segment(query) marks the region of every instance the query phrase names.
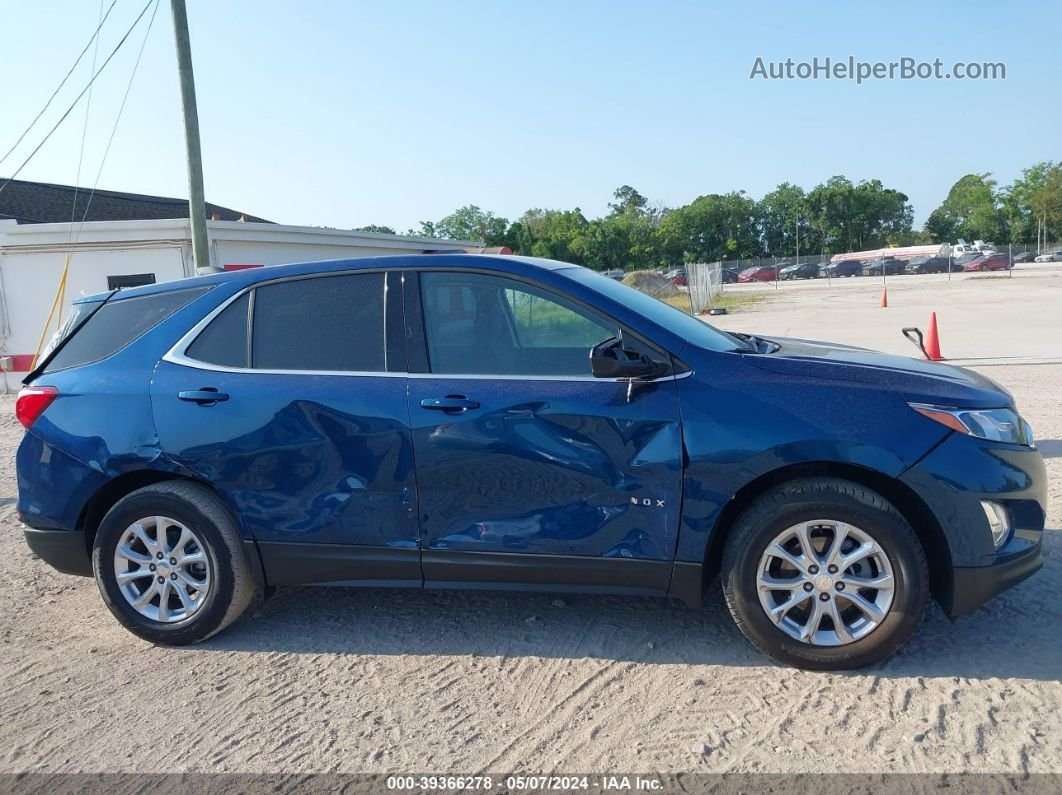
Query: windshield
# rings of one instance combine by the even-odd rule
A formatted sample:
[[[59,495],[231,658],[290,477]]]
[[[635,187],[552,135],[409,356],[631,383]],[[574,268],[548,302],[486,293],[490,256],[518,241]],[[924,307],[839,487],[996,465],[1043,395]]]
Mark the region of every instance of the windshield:
[[[714,351],[748,350],[749,346],[738,338],[720,330],[647,293],[631,287],[584,267],[574,267],[563,271],[565,275],[628,307],[651,321],[699,347]]]

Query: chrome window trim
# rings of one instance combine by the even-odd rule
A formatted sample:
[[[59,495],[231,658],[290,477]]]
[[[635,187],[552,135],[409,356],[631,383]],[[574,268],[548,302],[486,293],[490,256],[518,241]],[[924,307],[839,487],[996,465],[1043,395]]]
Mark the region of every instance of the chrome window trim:
[[[254,284],[246,287],[224,301],[208,313],[187,332],[161,357],[162,361],[203,371],[238,374],[367,377],[398,377],[416,379],[459,380],[553,381],[560,382],[626,383],[632,380],[627,378],[598,378],[591,376],[564,376],[560,375],[542,376],[479,374],[412,373],[399,371],[359,371],[295,370],[227,367],[187,357],[186,351],[199,334],[222,312],[246,293],[251,292],[248,311],[249,326],[253,317],[251,310],[254,298],[253,292],[256,287],[277,282],[305,278],[303,275]],[[658,383],[670,380],[679,380],[692,375],[692,370],[635,383]],[[248,332],[248,348],[251,344],[250,327]],[[357,273],[379,271],[353,271]]]

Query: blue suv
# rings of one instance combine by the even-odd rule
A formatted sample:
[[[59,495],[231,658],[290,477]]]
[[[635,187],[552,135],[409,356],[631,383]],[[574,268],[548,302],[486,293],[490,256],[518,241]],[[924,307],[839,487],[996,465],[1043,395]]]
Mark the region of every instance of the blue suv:
[[[762,651],[789,664],[823,670],[875,664],[899,648],[915,629],[931,594],[955,617],[1037,571],[1045,518],[1045,468],[1010,394],[987,378],[959,368],[836,345],[725,333],[598,273],[564,263],[517,257],[442,255],[298,264],[196,278],[81,299],[17,400],[17,415],[27,429],[17,455],[20,515],[30,549],[62,572],[93,577],[116,619],[139,637],[167,646],[201,641],[235,621],[257,592],[294,584],[582,591],[674,597],[696,607],[717,578],[740,630]]]

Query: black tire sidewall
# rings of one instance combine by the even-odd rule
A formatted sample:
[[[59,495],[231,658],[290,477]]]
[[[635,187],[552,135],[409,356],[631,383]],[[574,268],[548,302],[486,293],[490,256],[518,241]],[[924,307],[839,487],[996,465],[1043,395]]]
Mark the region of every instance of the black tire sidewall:
[[[137,492],[118,502],[104,518],[96,535],[92,554],[93,572],[102,597],[112,613],[123,626],[139,637],[159,645],[183,645],[197,642],[209,636],[221,626],[233,598],[235,580],[231,555],[216,524],[193,504],[172,494]],[[116,546],[124,530],[136,520],[155,515],[165,516],[186,525],[201,539],[207,556],[212,584],[205,603],[190,618],[170,624],[153,621],[138,613],[127,601],[120,591],[116,581],[113,560]]]
[[[908,639],[920,620],[928,593],[928,584],[924,560],[916,537],[908,525],[896,515],[863,502],[839,491],[827,498],[786,500],[757,517],[758,525],[743,528],[742,538],[731,549],[724,566],[724,585],[729,603],[744,631],[756,645],[777,659],[806,668],[827,670],[857,668],[883,660],[892,654]],[[756,580],[760,559],[767,546],[779,533],[802,522],[823,519],[844,521],[867,533],[881,546],[891,565],[896,583],[893,602],[886,619],[867,636],[847,645],[835,647],[814,647],[794,639],[771,621],[760,604]]]

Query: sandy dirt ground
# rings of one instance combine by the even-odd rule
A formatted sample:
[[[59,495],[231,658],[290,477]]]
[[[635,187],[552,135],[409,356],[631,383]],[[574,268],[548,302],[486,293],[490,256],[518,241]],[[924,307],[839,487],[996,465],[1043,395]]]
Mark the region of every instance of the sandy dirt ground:
[[[951,624],[934,604],[910,645],[881,667],[850,674],[812,673],[783,668],[758,655],[737,633],[717,593],[699,612],[653,599],[474,592],[290,589],[255,607],[230,630],[196,647],[178,650],[153,647],[124,632],[105,609],[91,580],[60,575],[29,554],[18,527],[11,457],[21,435],[10,398],[0,399],[0,741],[0,772],[44,771],[439,772],[871,772],[1062,772],[1062,413],[1058,412],[1062,365],[994,366],[983,370],[1010,388],[1038,433],[1051,481],[1045,568],[970,617]],[[817,319],[794,299],[730,319],[812,337]],[[791,322],[790,308],[806,313],[807,322]]]

